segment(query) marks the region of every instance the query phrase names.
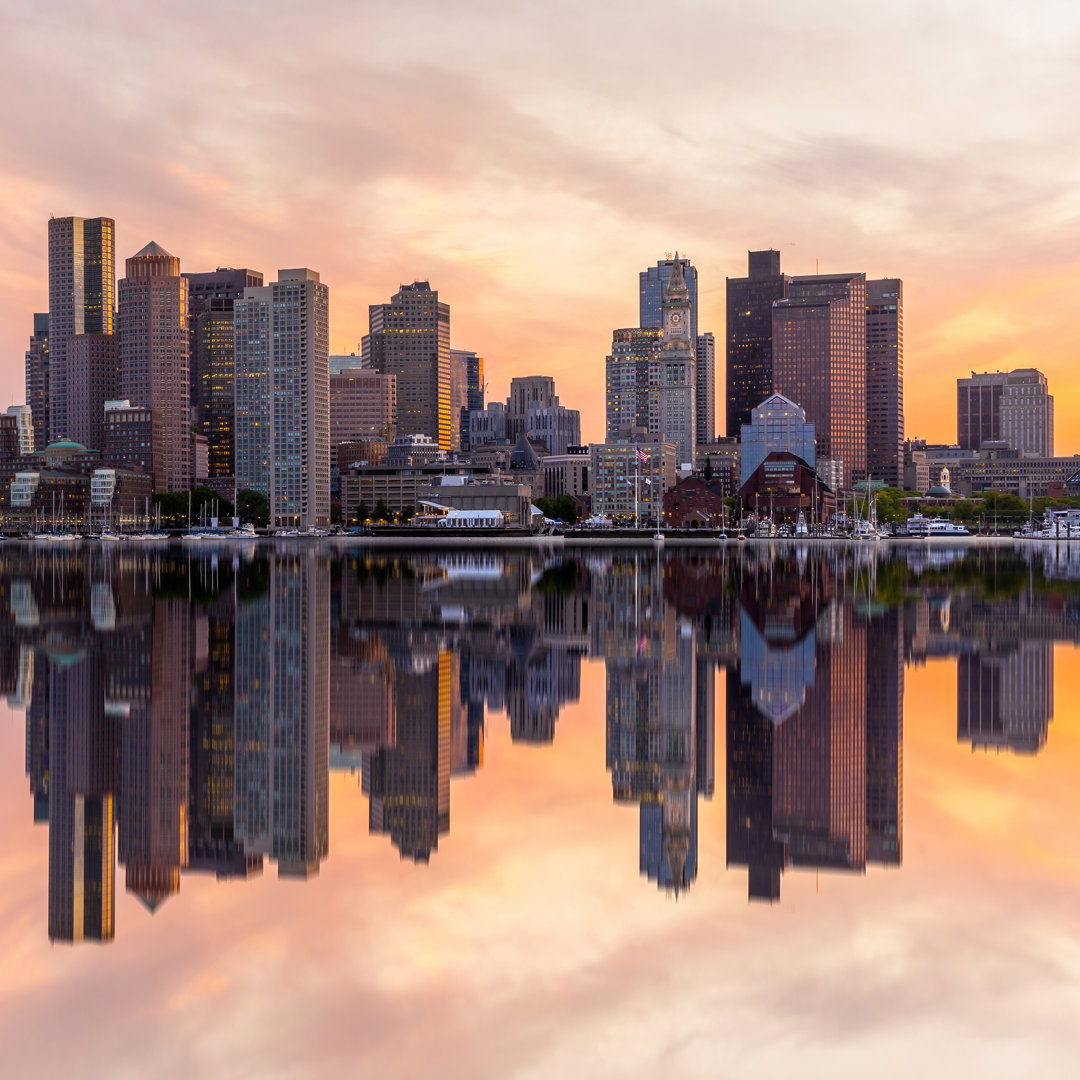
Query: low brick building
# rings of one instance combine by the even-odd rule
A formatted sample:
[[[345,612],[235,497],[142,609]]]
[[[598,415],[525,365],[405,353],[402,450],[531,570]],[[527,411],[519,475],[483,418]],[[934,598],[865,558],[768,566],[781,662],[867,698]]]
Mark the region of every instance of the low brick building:
[[[725,504],[723,482],[714,480],[711,485],[700,477],[687,477],[666,492],[664,496],[664,525],[675,528],[697,528],[701,527],[718,528],[724,525],[727,508]]]
[[[739,496],[743,513],[755,512],[778,521],[793,521],[801,511],[808,522],[826,520],[835,514],[836,502],[834,492],[820,480],[814,469],[802,459],[790,452],[770,452],[740,487]]]

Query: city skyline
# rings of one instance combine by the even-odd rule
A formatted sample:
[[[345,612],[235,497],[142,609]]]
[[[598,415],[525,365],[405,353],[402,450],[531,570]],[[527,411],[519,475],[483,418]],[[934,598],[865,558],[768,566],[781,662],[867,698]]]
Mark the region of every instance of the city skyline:
[[[777,247],[794,276],[821,271],[903,277],[906,295],[906,431],[933,441],[952,441],[951,383],[966,371],[1031,366],[1045,372],[1065,413],[1080,400],[1080,379],[1072,372],[1067,300],[1079,275],[1068,225],[1076,217],[1065,152],[1075,120],[1055,87],[1075,81],[1068,43],[1080,16],[1062,5],[1052,18],[989,17],[917,2],[889,14],[856,8],[839,36],[798,5],[781,3],[763,13],[676,4],[688,51],[687,107],[674,123],[645,87],[599,80],[606,50],[632,51],[648,42],[647,20],[610,20],[606,4],[576,13],[574,34],[530,11],[491,12],[481,3],[450,12],[414,3],[420,21],[331,3],[317,25],[292,12],[253,28],[243,2],[224,12],[213,40],[197,35],[178,12],[128,19],[111,3],[98,12],[24,12],[11,26],[11,60],[0,77],[9,93],[35,86],[11,132],[0,187],[14,211],[0,245],[0,346],[9,358],[0,381],[8,401],[21,400],[19,367],[34,312],[47,309],[41,222],[51,214],[113,214],[117,252],[127,254],[153,236],[194,270],[228,265],[317,267],[336,296],[331,350],[352,351],[365,330],[367,304],[384,300],[400,283],[429,279],[454,309],[454,345],[483,353],[490,382],[500,390],[512,375],[548,371],[581,410],[586,439],[602,431],[602,368],[611,327],[635,324],[637,272],[678,247],[700,268],[702,327],[723,334],[723,278],[743,274],[746,250]],[[61,61],[97,39],[110,58],[77,87]],[[356,40],[381,43],[363,56],[418,56],[416,45],[433,44],[428,63],[357,59]],[[267,78],[287,41],[293,61],[286,77]],[[820,80],[820,56],[828,54],[838,77]],[[1080,450],[1062,424],[1060,453]],[[161,67],[178,70],[174,86],[159,83]],[[771,59],[768,79],[757,78],[763,54]],[[1005,68],[1016,74],[1008,89],[995,74]],[[121,56],[125,91],[113,93]],[[666,163],[685,152],[687,163],[673,170]],[[36,77],[48,59],[49,86]]]

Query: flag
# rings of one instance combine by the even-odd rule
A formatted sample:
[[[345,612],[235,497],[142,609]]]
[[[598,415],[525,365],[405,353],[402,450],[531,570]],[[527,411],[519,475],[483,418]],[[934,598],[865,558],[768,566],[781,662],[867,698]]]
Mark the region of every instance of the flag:
[[[643,463],[647,463],[649,459],[647,454],[638,447],[636,450],[636,455],[639,462]]]

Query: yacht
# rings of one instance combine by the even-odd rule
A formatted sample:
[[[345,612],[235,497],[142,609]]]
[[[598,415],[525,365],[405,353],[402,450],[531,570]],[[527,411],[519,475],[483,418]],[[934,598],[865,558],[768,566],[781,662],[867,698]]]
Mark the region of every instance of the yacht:
[[[928,518],[920,514],[916,514],[909,518],[907,524],[908,535],[915,537],[966,536],[970,535],[969,530],[963,525],[944,518]]]

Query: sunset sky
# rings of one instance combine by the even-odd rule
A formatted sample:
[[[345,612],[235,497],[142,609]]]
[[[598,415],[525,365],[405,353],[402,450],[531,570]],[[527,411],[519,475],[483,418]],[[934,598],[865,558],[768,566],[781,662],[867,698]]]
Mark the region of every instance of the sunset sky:
[[[564,404],[582,408],[585,438],[602,437],[604,361],[613,328],[637,323],[637,272],[677,248],[700,269],[700,328],[723,336],[724,277],[744,274],[747,248],[778,247],[787,272],[856,271],[905,279],[907,433],[937,440],[955,440],[955,378],[972,370],[1034,365],[1046,372],[1056,399],[1056,452],[1080,452],[1070,415],[1080,402],[1075,312],[1080,281],[1077,229],[1080,213],[1080,7],[1063,2],[1007,4],[993,0],[908,0],[898,3],[697,0],[523,3],[518,0],[396,0],[228,0],[202,6],[111,0],[89,3],[0,0],[0,87],[7,102],[0,168],[0,404],[24,401],[23,357],[34,311],[47,309],[46,224],[49,214],[116,218],[119,263],[152,239],[180,257],[183,269],[313,267],[331,287],[331,348],[352,352],[367,327],[367,304],[386,300],[402,282],[427,278],[451,306],[451,342],[488,358],[489,397],[505,397],[510,376],[550,372]],[[723,365],[718,355],[718,423],[723,434]]]

